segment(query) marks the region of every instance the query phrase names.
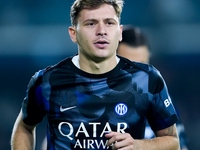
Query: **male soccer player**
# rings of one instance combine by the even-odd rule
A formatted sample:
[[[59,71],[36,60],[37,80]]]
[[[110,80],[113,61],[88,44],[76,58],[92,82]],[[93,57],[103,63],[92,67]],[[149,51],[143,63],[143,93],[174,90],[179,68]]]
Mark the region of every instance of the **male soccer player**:
[[[35,141],[35,129],[37,124],[41,122],[45,115],[48,120],[48,132],[47,136],[48,142],[47,150],[94,149],[128,149],[137,150],[141,149],[156,150],[179,150],[179,141],[176,129],[177,116],[169,96],[165,82],[159,72],[153,67],[149,65],[137,63],[116,55],[118,44],[122,39],[122,25],[120,25],[120,16],[123,4],[123,0],[76,0],[71,8],[71,18],[72,26],[68,28],[70,36],[73,42],[78,44],[78,54],[68,58],[55,65],[37,72],[32,78],[29,83],[26,96],[23,102],[21,111],[15,123],[11,141],[12,149],[17,150],[28,149],[34,149]],[[156,138],[149,140],[143,140],[145,123],[146,117],[155,133]]]
[[[123,26],[122,40],[119,44],[117,51],[117,55],[118,54],[131,60],[131,61],[135,61],[144,63],[148,64],[150,61],[150,48],[149,43],[147,37],[142,31],[139,27],[137,27],[130,25],[127,25]],[[177,123],[176,123],[178,134],[179,137],[181,150],[188,150],[187,145],[187,141],[183,123],[179,119]],[[150,127],[148,123],[147,124],[145,130],[145,138],[147,139],[154,138],[154,134]]]

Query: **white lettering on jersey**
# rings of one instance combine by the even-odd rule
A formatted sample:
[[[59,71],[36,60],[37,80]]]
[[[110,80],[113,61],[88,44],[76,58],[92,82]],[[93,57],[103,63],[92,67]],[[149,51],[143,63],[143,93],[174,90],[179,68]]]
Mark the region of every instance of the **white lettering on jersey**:
[[[117,132],[125,133],[125,129],[127,128],[127,124],[125,123],[118,123],[117,126]],[[121,129],[121,125],[125,126],[124,127],[124,128]]]
[[[81,142],[78,138],[74,146],[74,148],[87,149],[95,149],[94,145],[96,145],[96,146],[99,150],[102,146],[103,149],[108,149],[109,147],[107,145],[108,140],[107,139],[105,143],[103,140],[101,140],[99,141],[95,139],[96,140],[91,139],[85,140],[87,139],[83,139],[82,144]]]
[[[92,127],[93,133],[94,134],[90,135],[89,134],[83,122],[81,122],[76,133],[74,133],[74,129],[72,124],[68,122],[61,122],[58,126],[58,130],[62,136],[64,136],[70,139],[71,140],[73,140],[73,136],[71,135],[75,135],[76,138],[77,136],[76,142],[74,146],[74,148],[87,149],[95,149],[96,146],[99,150],[101,147],[108,150],[107,144],[108,140],[104,141],[103,139],[101,140],[94,139],[97,138],[97,133],[100,133],[100,137],[102,137],[107,133],[111,132],[112,130],[110,125],[107,121],[102,131],[100,132],[98,130],[98,126],[102,126],[100,122],[91,122],[87,124]],[[125,133],[126,128],[128,127],[127,123],[123,122],[119,123],[117,123],[115,131],[123,133]],[[80,134],[84,134],[86,138],[92,138],[90,139],[78,139],[79,135]],[[64,131],[69,131],[69,133],[64,133]]]
[[[110,126],[108,122],[107,122],[100,136],[101,137],[106,133],[108,133],[112,131]],[[106,131],[106,129],[107,129],[107,130]]]
[[[70,123],[66,122],[61,122],[58,127],[58,129],[61,134],[62,135],[69,138],[70,140],[74,140],[72,139],[74,138],[70,137],[73,133],[74,129],[73,131],[73,127]],[[67,135],[63,133],[61,128],[62,128],[63,125],[68,125],[70,129],[69,135],[68,133]]]
[[[164,100],[164,103],[167,108],[171,103],[171,98],[169,97],[168,99]]]
[[[100,125],[102,123],[89,123],[89,125],[93,125],[93,137],[97,137],[97,133],[96,135],[97,131],[97,125]]]
[[[102,139],[99,143],[97,142],[99,141],[95,140],[96,145],[99,150],[101,146],[105,149],[107,145],[108,140],[104,143]],[[107,149],[108,149],[108,148],[107,147]]]
[[[78,138],[75,145],[74,148],[80,147],[80,149],[85,148],[85,144],[83,144],[83,147],[82,146],[79,139]],[[83,141],[85,141],[84,139]],[[84,143],[85,143],[85,142]]]
[[[75,136],[76,137],[78,137],[79,132],[80,133],[84,133],[85,135],[85,137],[89,137],[89,135],[87,131],[83,122],[82,121],[77,132]],[[81,131],[81,129],[82,129],[82,130]]]

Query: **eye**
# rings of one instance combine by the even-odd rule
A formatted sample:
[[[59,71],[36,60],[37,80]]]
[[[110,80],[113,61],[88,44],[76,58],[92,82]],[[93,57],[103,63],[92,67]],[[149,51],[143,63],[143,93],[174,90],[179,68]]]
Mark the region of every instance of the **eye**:
[[[116,23],[112,20],[107,20],[107,25],[114,25]]]
[[[87,25],[93,26],[95,24],[91,22],[92,23],[90,23]]]
[[[89,22],[88,21],[87,26],[93,26],[94,24],[94,22]]]

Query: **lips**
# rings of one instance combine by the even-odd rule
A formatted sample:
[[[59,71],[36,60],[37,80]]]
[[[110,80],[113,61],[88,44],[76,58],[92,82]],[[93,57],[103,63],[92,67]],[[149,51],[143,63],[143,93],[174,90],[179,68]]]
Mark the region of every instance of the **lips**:
[[[110,43],[108,41],[104,40],[99,40],[93,44],[95,45],[95,46],[102,49],[103,48],[104,48]]]

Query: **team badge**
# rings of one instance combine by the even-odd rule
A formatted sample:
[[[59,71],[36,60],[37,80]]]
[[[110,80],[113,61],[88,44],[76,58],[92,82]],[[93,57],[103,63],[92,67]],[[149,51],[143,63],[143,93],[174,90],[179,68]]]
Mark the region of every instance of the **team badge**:
[[[128,112],[128,108],[126,104],[122,103],[118,103],[115,107],[115,111],[118,115],[122,116],[126,114]]]

